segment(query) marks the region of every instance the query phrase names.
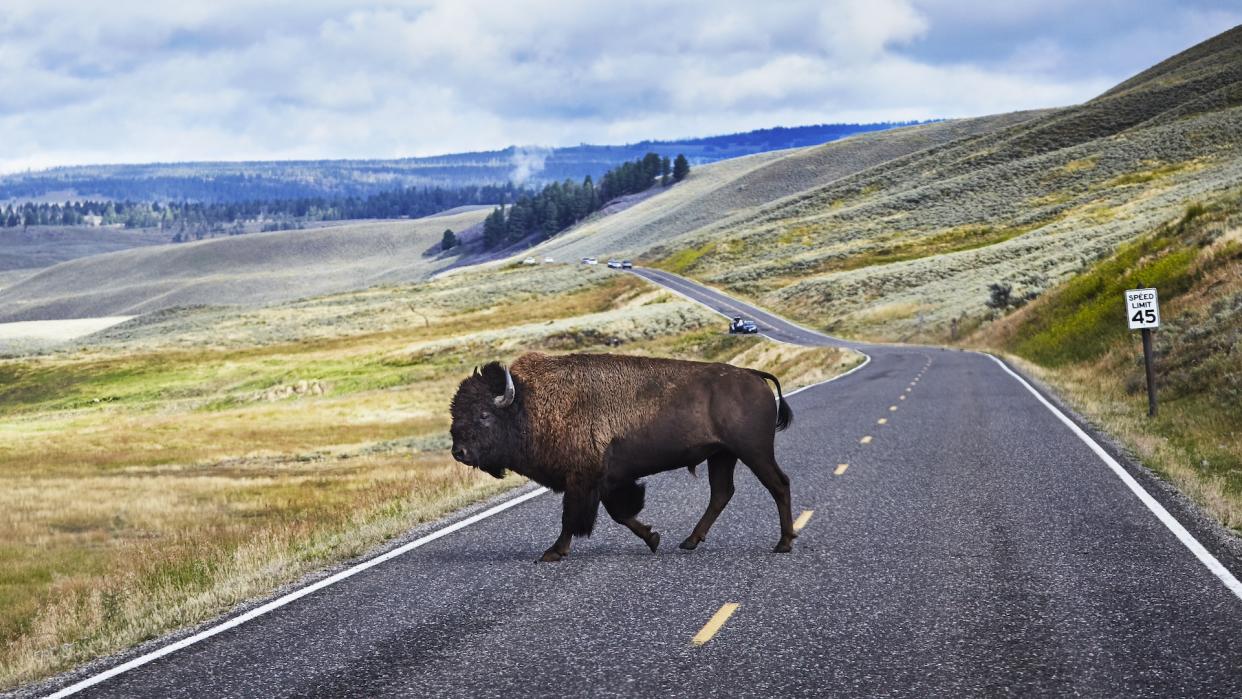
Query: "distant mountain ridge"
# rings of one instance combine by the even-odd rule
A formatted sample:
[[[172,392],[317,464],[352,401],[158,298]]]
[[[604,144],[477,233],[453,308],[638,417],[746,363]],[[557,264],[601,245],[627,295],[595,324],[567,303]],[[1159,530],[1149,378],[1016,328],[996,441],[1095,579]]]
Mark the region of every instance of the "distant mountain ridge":
[[[610,168],[652,152],[671,158],[682,152],[695,165],[752,154],[820,144],[857,134],[878,131],[921,122],[885,122],[869,124],[826,124],[792,127],[779,127],[716,136],[616,145],[582,145],[557,148],[513,146],[500,150],[393,159],[162,163],[70,166],[0,176],[0,201],[90,199],[227,202],[316,197],[362,196],[404,187],[453,187],[514,182],[535,185],[590,176],[597,180]]]

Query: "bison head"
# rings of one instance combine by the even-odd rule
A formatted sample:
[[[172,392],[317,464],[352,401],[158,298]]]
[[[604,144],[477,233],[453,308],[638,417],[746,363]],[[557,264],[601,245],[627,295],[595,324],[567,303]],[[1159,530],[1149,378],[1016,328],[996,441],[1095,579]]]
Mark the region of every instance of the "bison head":
[[[509,371],[496,362],[491,362],[462,381],[451,403],[453,455],[459,462],[478,468],[497,478],[502,478],[507,464],[520,447],[520,429],[518,425],[519,402],[513,378]]]

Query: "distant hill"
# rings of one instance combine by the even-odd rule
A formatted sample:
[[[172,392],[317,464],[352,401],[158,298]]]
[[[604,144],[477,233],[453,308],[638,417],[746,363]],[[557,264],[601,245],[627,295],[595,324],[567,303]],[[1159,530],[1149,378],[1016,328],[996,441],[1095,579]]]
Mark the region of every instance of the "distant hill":
[[[580,180],[588,175],[598,180],[606,170],[654,151],[672,157],[681,152],[695,165],[756,153],[823,143],[856,134],[904,126],[908,123],[836,124],[773,128],[727,135],[667,141],[647,141],[623,145],[583,145],[552,149],[511,147],[502,150],[385,160],[339,160],[164,163],[59,167],[43,171],[0,176],[0,203],[13,200],[59,201],[88,198],[138,201],[175,200],[227,202],[315,197],[362,196],[404,187],[451,187],[515,182],[536,186],[553,181]]]
[[[439,253],[438,244],[445,228],[466,233],[479,225],[490,209],[483,207],[410,220],[362,222],[320,228],[244,235],[190,243],[147,246],[61,262],[0,290],[0,322],[135,315],[172,307],[210,304],[252,306],[391,283],[420,280],[454,263],[456,257]]]
[[[698,166],[681,183],[600,214],[519,256],[626,257],[692,276],[819,327],[858,337],[945,340],[955,320],[964,333],[992,316],[989,285],[1008,285],[1015,300],[1038,296],[1185,212],[1187,207],[1242,187],[1242,27],[1197,46],[1078,106],[932,123],[862,134],[816,146],[764,152]],[[479,211],[468,221],[424,220],[230,238],[188,245],[151,247],[65,262],[0,291],[0,318],[9,320],[133,314],[188,303],[252,304],[390,281],[414,280],[488,260],[468,245],[450,255],[427,254],[447,226],[459,232],[483,219]],[[623,156],[652,147],[635,144]],[[730,138],[710,146],[724,150]]]
[[[693,198],[655,197],[609,219],[590,222],[544,245],[552,253],[629,257],[694,277],[833,332],[889,339],[946,339],[953,320],[964,328],[991,316],[989,285],[1008,285],[1016,299],[1038,296],[1132,241],[1181,216],[1195,202],[1208,202],[1242,186],[1242,26],[1226,32],[1169,59],[1081,105],[1010,116],[946,122],[860,136],[807,149],[755,156],[757,168],[715,182],[704,167],[679,186],[686,193],[702,188]]]

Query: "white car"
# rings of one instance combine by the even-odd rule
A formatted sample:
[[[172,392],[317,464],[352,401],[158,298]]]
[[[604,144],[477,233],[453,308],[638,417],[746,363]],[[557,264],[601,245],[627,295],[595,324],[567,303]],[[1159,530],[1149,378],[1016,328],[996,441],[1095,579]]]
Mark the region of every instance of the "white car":
[[[593,265],[597,265],[597,259],[593,257],[585,257],[581,260],[583,264]]]
[[[607,266],[612,269],[621,269],[621,261],[613,259],[608,261]]]
[[[523,264],[532,265],[538,264],[537,263],[536,259],[532,257],[528,257],[523,260]]]
[[[543,259],[543,263],[552,263],[554,262],[554,258],[550,257],[544,257]]]

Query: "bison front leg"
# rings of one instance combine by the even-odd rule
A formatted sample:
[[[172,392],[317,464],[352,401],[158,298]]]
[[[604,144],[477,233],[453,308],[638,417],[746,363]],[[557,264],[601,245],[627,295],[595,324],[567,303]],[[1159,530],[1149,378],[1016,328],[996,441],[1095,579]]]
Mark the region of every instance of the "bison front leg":
[[[566,490],[563,497],[562,524],[560,535],[552,547],[546,550],[539,560],[543,562],[554,562],[568,556],[573,536],[590,536],[597,516],[600,499],[598,489],[594,487],[577,486],[572,484]]]

